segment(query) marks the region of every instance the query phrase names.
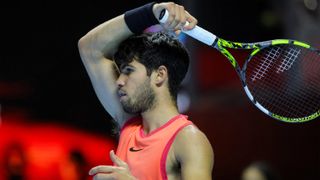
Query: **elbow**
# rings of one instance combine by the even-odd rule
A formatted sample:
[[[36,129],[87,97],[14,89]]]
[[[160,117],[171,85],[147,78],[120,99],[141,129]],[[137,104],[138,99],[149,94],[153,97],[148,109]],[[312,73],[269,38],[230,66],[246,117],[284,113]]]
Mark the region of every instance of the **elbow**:
[[[78,47],[78,48],[80,52],[84,50],[84,48],[85,50],[87,46],[88,48],[88,41],[86,37],[85,36],[81,37],[78,41],[78,45],[77,43]]]
[[[81,37],[78,41],[78,45],[77,43],[79,53],[82,58],[82,60],[84,60],[88,58],[90,55],[91,54],[92,56],[92,52],[90,51],[94,50],[92,48],[93,44],[92,46],[92,40],[91,42],[90,37],[86,36]],[[87,58],[85,58],[86,56]]]

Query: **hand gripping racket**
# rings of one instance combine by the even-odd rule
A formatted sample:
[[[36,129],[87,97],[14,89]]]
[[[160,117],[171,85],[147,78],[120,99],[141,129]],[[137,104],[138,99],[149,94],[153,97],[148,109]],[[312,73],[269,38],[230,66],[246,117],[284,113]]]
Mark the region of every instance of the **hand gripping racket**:
[[[182,32],[214,48],[223,54],[230,62],[236,71],[240,78],[244,89],[247,95],[256,107],[266,114],[278,120],[291,123],[296,123],[309,121],[320,117],[320,50],[316,49],[305,43],[294,40],[286,39],[278,39],[260,42],[248,43],[244,43],[228,41],[218,37],[210,32],[198,26],[191,30]],[[236,60],[226,48],[252,50],[245,61],[241,69]],[[167,10],[164,9],[160,14],[159,23],[165,23],[169,15]]]

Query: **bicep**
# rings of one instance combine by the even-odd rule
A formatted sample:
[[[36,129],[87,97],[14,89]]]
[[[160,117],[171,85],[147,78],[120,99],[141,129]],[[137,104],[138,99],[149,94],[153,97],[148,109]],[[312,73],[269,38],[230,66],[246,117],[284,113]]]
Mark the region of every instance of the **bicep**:
[[[193,126],[189,126],[182,130],[178,135],[175,144],[175,153],[179,162],[181,166],[181,175],[183,180],[192,179],[198,179],[207,180],[212,179],[213,160],[214,158],[212,146],[206,136],[199,130]]]

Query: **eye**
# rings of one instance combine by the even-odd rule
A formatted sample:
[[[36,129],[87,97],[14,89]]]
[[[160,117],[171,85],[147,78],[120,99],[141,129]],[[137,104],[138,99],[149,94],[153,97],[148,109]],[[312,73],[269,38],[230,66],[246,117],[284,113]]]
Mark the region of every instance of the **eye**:
[[[126,74],[124,75],[128,75],[131,74],[134,70],[134,68],[130,66],[125,66],[125,67],[121,69],[121,73]]]

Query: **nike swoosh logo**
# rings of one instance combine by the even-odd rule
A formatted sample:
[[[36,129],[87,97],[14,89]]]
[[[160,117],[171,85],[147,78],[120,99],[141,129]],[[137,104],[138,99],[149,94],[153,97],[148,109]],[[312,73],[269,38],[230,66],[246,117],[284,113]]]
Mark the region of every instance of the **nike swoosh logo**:
[[[144,149],[134,149],[134,147],[132,147],[128,150],[132,152],[137,152],[142,150]]]

